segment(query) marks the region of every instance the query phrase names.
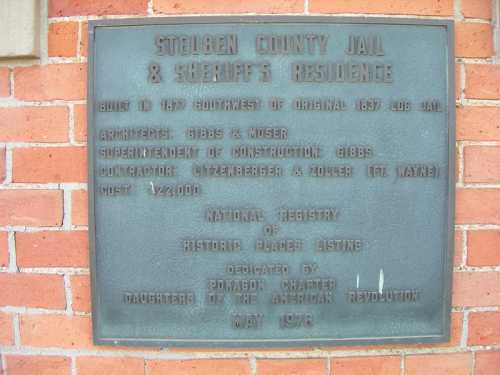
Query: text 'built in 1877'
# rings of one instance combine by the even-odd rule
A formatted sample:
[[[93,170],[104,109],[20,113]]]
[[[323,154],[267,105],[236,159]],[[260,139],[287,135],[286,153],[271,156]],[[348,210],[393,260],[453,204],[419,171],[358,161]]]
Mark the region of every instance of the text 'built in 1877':
[[[252,347],[442,341],[448,338],[450,306],[450,275],[452,250],[454,117],[452,24],[442,20],[366,19],[316,17],[201,17],[89,22],[89,185],[94,339],[97,343],[172,346]]]

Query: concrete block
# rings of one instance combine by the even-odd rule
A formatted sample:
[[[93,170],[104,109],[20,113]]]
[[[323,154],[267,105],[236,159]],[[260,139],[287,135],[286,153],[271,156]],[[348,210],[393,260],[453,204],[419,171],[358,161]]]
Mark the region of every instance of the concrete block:
[[[38,57],[40,48],[40,0],[0,0],[0,58],[33,57]]]

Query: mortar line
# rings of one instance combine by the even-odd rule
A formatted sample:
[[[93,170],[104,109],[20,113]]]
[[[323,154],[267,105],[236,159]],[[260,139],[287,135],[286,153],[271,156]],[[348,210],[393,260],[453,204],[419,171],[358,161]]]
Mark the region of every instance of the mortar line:
[[[63,277],[64,283],[64,287],[66,303],[66,308],[65,310],[67,315],[69,316],[73,315],[72,297],[73,299],[72,293],[70,275],[66,273],[65,273]]]
[[[475,367],[476,359],[476,354],[477,353],[473,352],[470,354],[472,355],[471,368],[471,375],[475,375],[475,369],[476,365]]]
[[[18,315],[17,313],[13,315],[13,326],[14,340],[14,344],[16,348],[21,348],[21,343],[20,328],[20,324],[19,313]]]
[[[14,76],[14,68],[10,67],[8,67],[9,71],[9,78],[10,90],[10,94],[8,98],[14,99],[14,89],[15,85]]]
[[[308,15],[309,13],[309,0],[304,0],[304,14]]]
[[[325,369],[326,375],[333,375],[332,372],[331,361],[331,357],[328,357],[324,360],[326,360],[326,364]]]
[[[77,375],[76,357],[75,355],[74,355],[73,355],[69,358],[71,358],[71,375]]]
[[[15,237],[15,233],[14,231],[10,231],[9,230],[7,240],[8,238],[8,245],[9,263],[8,272],[13,273],[15,273],[19,271],[17,264],[16,244]]]
[[[13,157],[12,146],[9,144],[5,144],[5,176],[2,187],[6,184],[8,184],[12,183],[13,169]]]
[[[463,316],[462,329],[462,333],[460,343],[460,347],[465,348],[467,348],[468,332],[468,322],[469,314],[470,312],[468,308],[465,308],[464,311]]]
[[[153,1],[154,0],[148,0],[147,7],[147,14],[148,16],[152,16],[154,14]]]
[[[8,375],[6,360],[5,354],[0,352],[0,369],[2,369],[4,375]]]
[[[186,360],[195,359],[248,359],[251,355],[258,359],[290,359],[325,358],[362,357],[381,357],[393,355],[401,356],[431,354],[437,354],[466,353],[476,351],[496,351],[500,350],[500,345],[483,345],[479,346],[460,347],[420,348],[353,350],[331,351],[318,349],[314,349],[304,352],[288,352],[284,347],[282,352],[275,351],[267,352],[255,352],[251,351],[231,352],[224,352],[222,348],[220,352],[192,352],[188,351],[184,352],[138,350],[138,351],[129,350],[88,349],[82,348],[74,349],[55,347],[35,347],[23,346],[19,348],[8,346],[0,347],[4,353],[12,354],[62,356],[60,355],[69,356],[73,355],[77,357],[89,356],[121,358],[141,358],[145,360],[168,359]]]
[[[82,58],[81,49],[82,35],[83,23],[82,21],[78,21],[77,43],[77,49],[76,58],[80,60]]]
[[[72,189],[64,189],[63,192],[63,225],[62,225],[65,230],[71,230],[72,224]]]
[[[49,27],[48,0],[43,0],[40,4],[40,26],[39,45],[40,49],[39,64],[43,65],[47,64],[48,60],[48,41]]]
[[[257,362],[255,357],[253,356],[249,356],[248,361],[249,361],[250,371],[251,375],[257,375]]]
[[[463,267],[467,267],[468,259],[468,244],[467,246],[468,238],[468,234],[466,230],[462,231],[462,237],[461,241],[462,251],[462,265]]]
[[[405,365],[406,357],[404,353],[401,354],[400,367],[400,375],[405,375]]]
[[[460,89],[460,99],[461,105],[464,105],[466,100],[465,95],[466,77],[466,73],[465,64],[461,62],[459,71]]]
[[[457,20],[463,20],[464,18],[461,13],[461,0],[454,0],[454,18]]]
[[[75,144],[75,106],[73,103],[69,103],[68,106],[68,139],[70,144]]]

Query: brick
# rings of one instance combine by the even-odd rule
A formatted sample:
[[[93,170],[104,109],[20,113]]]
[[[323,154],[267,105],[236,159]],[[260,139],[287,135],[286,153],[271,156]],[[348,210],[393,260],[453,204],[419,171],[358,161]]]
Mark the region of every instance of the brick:
[[[465,94],[466,98],[477,99],[500,99],[500,65],[474,64],[465,64],[466,73]]]
[[[88,225],[88,204],[87,191],[83,190],[76,190],[72,192],[72,221],[73,225],[81,225],[85,226]]]
[[[13,182],[20,182],[45,183],[54,182],[85,182],[87,178],[86,157],[86,148],[82,147],[52,147],[48,148],[17,148],[13,150]]]
[[[455,230],[454,252],[454,266],[459,267],[462,263],[463,247],[462,243],[463,235],[462,231],[458,230]]]
[[[124,14],[133,15],[143,15],[147,14],[147,4],[148,0],[122,0],[118,1],[112,0],[94,0],[90,1],[72,0],[49,0],[49,17],[77,16],[98,15],[120,15]]]
[[[43,314],[39,315],[22,315],[20,321],[20,327],[21,341],[23,345],[37,347],[77,348],[88,348],[92,347],[91,321],[89,316],[80,316],[52,315]]]
[[[500,139],[500,107],[468,106],[457,108],[457,140],[494,141]]]
[[[35,356],[13,355],[7,355],[6,358],[7,367],[9,374],[18,375],[32,375],[36,374],[45,375],[71,375],[71,360],[69,357],[49,356]]]
[[[98,374],[115,375],[144,375],[144,360],[137,358],[114,358],[92,357],[77,357],[76,363],[77,373],[79,375],[94,375]]]
[[[482,23],[470,23],[460,22],[455,24],[455,53],[456,57],[485,58],[490,57],[494,55],[493,38],[492,26],[490,24]]]
[[[489,183],[500,182],[500,147],[482,146],[469,146],[464,148],[464,176],[465,182]]]
[[[37,65],[29,67],[19,67],[14,69],[15,97],[22,100],[83,100],[86,96],[86,64],[52,64],[48,65]]]
[[[88,245],[88,233],[85,231],[43,231],[41,232],[20,232],[16,233],[16,257],[17,265],[22,268],[45,267],[67,267],[88,268],[89,264]]]
[[[0,142],[37,142],[41,143],[48,142],[66,142],[68,138],[69,111],[66,107],[56,106],[52,107],[32,107],[10,108],[0,108]]]
[[[9,346],[14,344],[13,322],[11,314],[5,313],[0,312],[0,345],[4,345]]]
[[[471,266],[500,266],[500,231],[490,230],[479,230],[477,231],[468,231],[467,236],[467,243],[468,249],[467,260],[467,264]]]
[[[325,375],[327,363],[325,359],[266,359],[266,360],[257,360],[257,373],[260,375]]]
[[[62,190],[0,190],[0,207],[3,207],[0,211],[0,226],[59,226],[62,224],[63,212]]]
[[[250,366],[248,360],[234,359],[200,359],[198,360],[152,360],[146,361],[147,375],[163,375],[167,374],[176,375],[250,375]]]
[[[376,1],[370,0],[359,0],[355,1],[349,0],[309,0],[309,9],[311,13],[354,13],[395,14],[428,15],[438,15],[442,16],[449,15],[453,15],[453,0],[422,0],[416,1],[394,0],[380,0]]]
[[[7,232],[0,232],[0,267],[7,267],[9,263],[8,244],[8,236]]]
[[[469,316],[469,330],[468,345],[491,345],[500,344],[500,312],[471,312]]]
[[[495,352],[476,352],[475,361],[475,368],[474,375],[498,375],[498,371],[500,367],[500,350]]]
[[[378,356],[376,357],[369,357],[333,358],[331,361],[331,365],[332,373],[336,375],[399,375],[401,366],[401,358],[396,356]]]
[[[0,68],[0,97],[6,97],[10,96],[10,89],[11,91],[10,84],[10,69],[8,68]]]
[[[0,289],[0,306],[22,306],[38,308],[61,309],[65,308],[65,300],[63,276],[59,275],[47,275],[20,273],[0,273],[0,285],[3,285]]]
[[[59,23],[53,23],[49,24],[48,39],[48,53],[50,57],[73,57],[77,55],[78,34],[79,22],[61,22]]]
[[[88,23],[86,22],[82,22],[81,25],[81,30],[80,47],[79,45],[80,51],[80,55],[86,57],[88,54]]]
[[[469,18],[491,19],[492,13],[492,5],[491,0],[461,0],[461,12],[464,17]]]
[[[190,0],[177,1],[167,0],[153,0],[153,8],[155,12],[169,14],[202,13],[302,13],[304,10],[304,1],[300,0],[282,0],[276,1],[258,0],[254,0],[250,2],[246,2],[242,0],[214,0],[210,1]]]
[[[472,360],[471,353],[453,353],[449,354],[439,354],[417,355],[409,355],[405,357],[405,375],[470,375],[472,368]]]
[[[86,105],[75,105],[74,110],[74,134],[76,142],[87,142],[87,109]]]
[[[5,147],[0,147],[0,183],[3,183],[6,177],[6,151]]]
[[[72,304],[73,310],[81,312],[90,312],[91,310],[90,278],[88,275],[76,275],[71,277],[71,282],[72,298]]]
[[[456,189],[456,208],[455,219],[457,224],[496,224],[500,223],[500,189]]]
[[[472,306],[476,307],[485,306],[500,306],[500,272],[455,272],[453,279],[453,306]]]

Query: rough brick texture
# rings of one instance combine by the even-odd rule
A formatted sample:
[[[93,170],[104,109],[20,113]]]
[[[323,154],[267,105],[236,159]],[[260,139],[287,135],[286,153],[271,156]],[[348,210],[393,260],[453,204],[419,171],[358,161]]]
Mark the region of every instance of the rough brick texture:
[[[481,230],[477,231],[469,231],[467,239],[468,245],[468,265],[473,266],[500,266],[500,230]]]
[[[74,131],[75,141],[80,142],[86,142],[87,138],[87,109],[86,105],[75,105],[74,110]]]
[[[322,375],[325,373],[327,364],[324,359],[309,359],[305,360],[289,359],[271,359],[267,360],[257,360],[257,371],[259,375]]]
[[[500,367],[500,351],[498,352],[477,352],[475,359],[475,370],[474,375],[496,375]]]
[[[243,360],[221,359],[212,359],[208,360],[152,360],[146,362],[147,371],[147,375],[162,375],[166,374],[179,375],[220,375],[224,374],[239,375],[250,375],[250,367],[248,361]]]
[[[454,274],[453,303],[456,306],[500,306],[500,272],[458,272]]]
[[[470,375],[472,368],[472,357],[471,353],[457,353],[453,354],[442,354],[420,355],[410,355],[405,358],[405,375]]]
[[[25,315],[21,317],[20,326],[21,340],[24,345],[38,347],[80,348],[89,348],[92,346],[91,331],[91,322],[89,316],[44,315]]]
[[[26,233],[20,232],[16,234],[16,256],[18,267],[68,267],[87,268],[89,263],[88,246],[88,233],[85,231],[43,231],[41,232]]]
[[[49,0],[49,17],[73,16],[82,15],[143,15],[147,13],[147,0],[122,0],[118,1],[112,0]]]
[[[61,275],[49,275],[0,273],[0,285],[3,285],[0,289],[0,306],[19,306],[61,309],[65,308],[65,301],[63,279]]]
[[[5,68],[0,68],[0,97],[6,97],[10,95],[10,70],[11,69],[3,67]]]
[[[84,147],[52,147],[50,148],[22,148],[16,149],[13,153],[13,182],[20,182],[47,183],[50,182],[85,182],[87,177],[86,158],[86,151]]]
[[[468,345],[496,345],[500,344],[500,312],[472,312],[469,317],[469,334]]]
[[[467,98],[478,99],[500,99],[500,65],[470,64],[466,64],[465,68],[466,74],[465,95]]]
[[[466,182],[475,182],[480,183],[489,182],[491,183],[500,182],[500,147],[488,146],[470,146],[464,148],[465,168],[464,178]]]
[[[62,22],[60,23],[53,23],[49,25],[48,44],[48,52],[50,57],[74,57],[77,53],[77,47],[79,23],[77,22]]]
[[[82,225],[84,226],[88,224],[88,206],[87,191],[81,190],[76,190],[78,191],[73,191],[72,196],[72,219],[74,225]]]
[[[314,13],[364,13],[387,14],[400,14],[423,15],[453,15],[453,0],[422,0],[416,1],[394,0],[381,0],[377,1],[367,0],[359,0],[355,1],[351,0],[309,0],[309,10]]]
[[[4,345],[9,346],[14,344],[13,318],[12,314],[0,312],[0,345]]]
[[[18,225],[33,226],[59,226],[62,224],[63,212],[62,191],[56,190],[36,190],[0,190],[0,207],[3,207],[0,211],[0,226],[14,226]]]
[[[305,3],[301,0],[278,0],[274,1],[260,0],[247,1],[241,0],[214,0],[210,1],[188,0],[179,1],[163,0],[153,0],[153,6],[155,11],[166,14],[175,14],[198,13],[202,14],[211,13],[296,13],[303,12]]]
[[[500,139],[500,107],[470,106],[462,107],[457,108],[457,140],[488,141],[494,141]]]
[[[97,374],[116,375],[144,375],[144,360],[136,358],[112,358],[90,357],[82,357],[77,359],[76,366],[78,375],[93,375]]]
[[[65,107],[61,106],[39,107],[30,107],[10,108],[0,108],[0,142],[35,142],[39,143],[56,142],[64,142],[68,140],[69,110]]]
[[[332,359],[331,364],[332,373],[336,375],[400,375],[401,361],[400,357],[394,356],[381,356],[379,357],[364,357],[358,358],[354,357],[342,358],[336,358]]]
[[[485,58],[494,55],[493,42],[493,36],[491,24],[479,23],[468,23],[460,22],[455,25],[456,43],[455,53],[457,57]]]
[[[492,0],[461,0],[461,5],[462,15],[467,18],[491,19],[492,13]]]
[[[8,242],[8,236],[7,232],[0,232],[0,267],[7,267],[9,263]]]
[[[71,277],[72,298],[73,297],[72,303],[74,311],[86,312],[90,312],[91,308],[90,299],[91,299],[90,288],[90,277],[87,275],[76,275]]]
[[[45,375],[69,375],[71,371],[71,360],[69,357],[47,356],[33,356],[7,355],[7,367],[9,374],[20,375],[32,375],[36,374]]]
[[[456,196],[456,211],[455,218],[456,222],[460,224],[464,223],[473,224],[500,224],[500,189],[457,189]]]
[[[54,64],[50,65],[14,68],[15,97],[22,100],[40,101],[61,100],[80,100],[85,99],[86,93],[86,64]]]

